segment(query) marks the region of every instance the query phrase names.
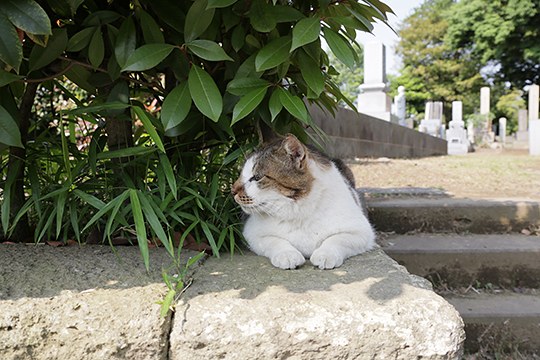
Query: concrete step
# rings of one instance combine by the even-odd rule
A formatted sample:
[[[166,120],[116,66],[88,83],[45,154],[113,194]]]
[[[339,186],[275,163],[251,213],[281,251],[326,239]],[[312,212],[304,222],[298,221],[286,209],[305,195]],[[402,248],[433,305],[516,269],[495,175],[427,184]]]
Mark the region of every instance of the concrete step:
[[[464,320],[466,332],[466,338],[465,347],[468,352],[477,352],[481,346],[508,352],[519,350],[540,352],[540,294],[527,294],[506,293],[502,294],[475,294],[464,297],[451,296],[445,297],[458,311]]]
[[[409,272],[428,278],[435,285],[443,285],[453,288],[463,286],[484,286],[489,284],[502,286],[506,288],[519,287],[528,287],[533,288],[540,287],[540,237],[517,234],[470,234],[466,235],[450,234],[420,234],[411,235],[389,235],[380,241],[385,252],[399,263],[405,266]]]
[[[494,200],[481,200],[446,198],[384,198],[380,199],[367,197],[366,200],[369,218],[378,231],[399,233],[418,232],[423,232],[492,233],[520,232],[524,229],[537,229],[540,225],[540,201]]]

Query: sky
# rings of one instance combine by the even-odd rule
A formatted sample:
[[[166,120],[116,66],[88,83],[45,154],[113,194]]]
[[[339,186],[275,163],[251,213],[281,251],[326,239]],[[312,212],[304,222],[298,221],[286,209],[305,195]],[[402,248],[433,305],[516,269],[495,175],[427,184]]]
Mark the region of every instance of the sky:
[[[388,26],[377,22],[374,27],[373,34],[363,32],[359,33],[357,40],[362,44],[369,41],[378,40],[382,42],[386,47],[386,70],[388,74],[397,74],[400,67],[400,60],[394,50],[399,38]],[[413,10],[422,4],[425,0],[381,0],[391,7],[395,14],[395,15],[389,14],[389,23],[397,31],[398,26],[408,15],[412,14]]]

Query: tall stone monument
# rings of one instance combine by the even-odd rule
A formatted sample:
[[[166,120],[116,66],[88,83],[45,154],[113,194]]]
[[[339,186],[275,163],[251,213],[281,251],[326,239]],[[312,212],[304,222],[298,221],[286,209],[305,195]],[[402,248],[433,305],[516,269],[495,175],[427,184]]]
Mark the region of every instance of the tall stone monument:
[[[392,114],[397,118],[397,122],[402,126],[407,126],[406,115],[406,103],[405,86],[398,86],[398,94],[394,98],[394,102],[392,108]]]
[[[522,109],[518,110],[518,129],[516,133],[516,141],[521,142],[528,142],[528,136],[529,138],[528,129],[528,111],[525,109]]]
[[[433,136],[443,138],[444,133],[444,129],[442,126],[443,102],[439,101],[431,102],[431,101],[426,103],[425,107],[425,111],[424,120],[422,120],[419,126],[419,131],[426,133]]]
[[[506,142],[506,134],[507,120],[505,117],[501,117],[500,119],[499,117],[499,129],[498,133],[499,137],[499,142],[504,146]]]
[[[452,119],[449,123],[449,128],[446,132],[446,136],[448,147],[448,155],[458,155],[467,154],[469,146],[469,142],[467,138],[467,132],[465,129],[465,124],[462,118],[462,101],[452,101]]]
[[[492,142],[494,139],[494,135],[492,131],[492,121],[490,117],[490,87],[482,87],[480,90],[480,113],[483,117],[484,124],[478,129],[483,141],[486,142]]]
[[[540,87],[537,85],[531,85],[529,88],[528,102],[529,126],[529,155],[540,155],[540,121],[539,117],[540,91]]]
[[[387,94],[388,90],[386,74],[386,68],[385,47],[381,42],[375,41],[364,43],[364,82],[360,87],[361,92],[358,98],[358,111],[365,114],[387,121],[391,121],[391,111],[392,101],[391,97]]]

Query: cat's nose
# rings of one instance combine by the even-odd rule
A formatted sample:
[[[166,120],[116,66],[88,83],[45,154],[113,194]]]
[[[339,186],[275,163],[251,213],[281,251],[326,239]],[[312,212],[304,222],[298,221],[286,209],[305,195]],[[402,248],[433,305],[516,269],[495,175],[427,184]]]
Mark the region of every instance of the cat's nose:
[[[234,196],[239,193],[242,188],[242,185],[240,181],[236,181],[232,186],[231,189],[231,194]]]

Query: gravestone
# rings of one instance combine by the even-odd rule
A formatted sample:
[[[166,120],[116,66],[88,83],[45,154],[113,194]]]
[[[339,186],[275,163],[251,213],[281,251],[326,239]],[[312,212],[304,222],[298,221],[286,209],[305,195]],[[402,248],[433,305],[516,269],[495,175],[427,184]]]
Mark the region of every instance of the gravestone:
[[[424,120],[422,120],[419,126],[419,131],[423,132],[436,137],[444,138],[444,129],[442,126],[443,102],[439,101],[429,102],[426,103]]]
[[[502,145],[504,145],[506,142],[506,130],[507,120],[505,117],[501,117],[500,119],[499,117],[499,140]]]
[[[493,142],[494,138],[494,134],[492,131],[492,122],[490,116],[490,87],[482,87],[480,90],[480,113],[483,117],[483,123],[478,129],[483,142]]]
[[[468,151],[469,143],[467,137],[467,132],[465,129],[465,124],[462,118],[462,101],[452,101],[452,119],[449,123],[449,128],[446,132],[446,136],[449,155],[459,155],[466,154]]]
[[[540,155],[540,123],[539,114],[540,92],[540,87],[537,85],[531,85],[529,89],[528,103],[529,111],[528,110],[529,118],[529,155]]]
[[[394,98],[393,110],[393,114],[397,119],[398,124],[403,126],[407,126],[406,113],[406,103],[405,86],[398,86],[398,94]]]
[[[391,121],[391,109],[392,101],[391,97],[387,94],[388,90],[386,74],[386,68],[385,47],[381,42],[375,41],[364,43],[364,82],[360,87],[361,92],[358,98],[357,108],[359,112],[387,121]]]
[[[518,130],[516,133],[516,140],[519,142],[528,142],[528,111],[525,109],[521,109],[519,110],[518,111]]]

